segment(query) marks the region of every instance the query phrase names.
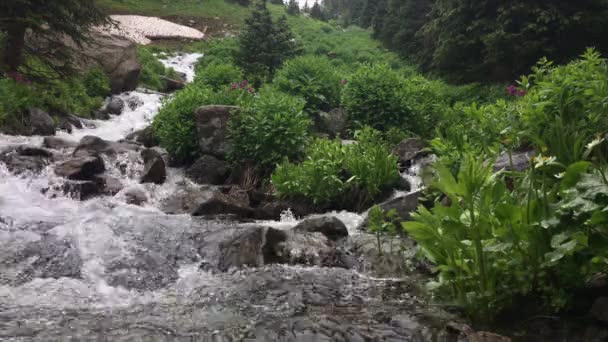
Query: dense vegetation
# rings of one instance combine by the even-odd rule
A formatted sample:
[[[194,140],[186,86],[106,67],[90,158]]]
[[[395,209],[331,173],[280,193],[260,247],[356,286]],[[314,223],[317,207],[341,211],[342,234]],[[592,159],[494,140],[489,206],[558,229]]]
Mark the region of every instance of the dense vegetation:
[[[605,0],[563,1],[526,1],[522,0],[505,2],[483,1],[417,0],[324,0],[325,18],[339,18],[346,23],[353,23],[372,28],[375,36],[391,49],[419,63],[424,69],[436,72],[454,81],[467,81],[508,80],[523,74],[540,58],[544,56],[561,63],[574,58],[590,45],[605,51],[608,47],[608,29],[605,20],[608,10],[608,4]]]
[[[598,51],[590,48],[580,56],[587,44],[606,48],[605,1],[555,2],[517,2],[498,6],[487,1],[361,0],[324,1],[323,7],[313,6],[311,16],[329,21],[313,20],[302,15],[294,7],[257,2],[249,19],[241,24],[250,9],[209,0],[207,13],[191,1],[175,1],[163,7],[160,1],[142,1],[143,13],[207,15],[231,9],[244,30],[238,38],[227,38],[192,44],[187,49],[204,52],[195,81],[166,101],[152,124],[156,135],[176,163],[191,164],[201,155],[193,113],[202,105],[221,104],[239,106],[230,116],[229,130],[232,148],[226,158],[234,166],[250,166],[257,174],[258,186],[281,197],[312,205],[318,209],[342,209],[363,210],[376,203],[399,182],[399,163],[391,150],[404,137],[419,137],[428,140],[435,156],[422,203],[402,229],[420,245],[420,254],[434,265],[430,287],[440,300],[460,306],[475,322],[489,323],[507,310],[535,307],[520,313],[522,317],[567,311],[576,300],[575,294],[593,278],[608,271],[607,211],[608,193],[606,134],[608,130],[608,64]],[[0,77],[0,124],[19,117],[13,114],[34,106],[87,115],[108,91],[104,74],[95,69],[86,75],[40,85],[19,77]],[[349,23],[368,27],[387,47],[452,80],[508,80],[531,67],[532,73],[509,86],[453,85],[418,73],[413,66],[372,39],[372,33]],[[172,75],[153,56],[160,50],[140,48],[143,85],[159,90],[163,87],[162,76]],[[378,236],[378,249],[382,251],[381,236],[398,236],[395,213],[373,206],[369,213],[369,230]],[[338,108],[346,112],[346,127],[331,141],[317,120]],[[130,11],[140,2],[103,0],[104,5]],[[513,166],[514,157],[523,151],[535,156],[518,169]],[[495,159],[508,159],[507,168],[495,169]]]

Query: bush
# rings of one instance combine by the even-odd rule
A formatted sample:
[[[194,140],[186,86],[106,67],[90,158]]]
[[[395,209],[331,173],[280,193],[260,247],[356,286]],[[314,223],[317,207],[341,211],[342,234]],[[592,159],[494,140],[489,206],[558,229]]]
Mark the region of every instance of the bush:
[[[320,207],[332,207],[336,209],[359,209],[368,204],[386,189],[395,184],[399,177],[397,158],[391,154],[387,146],[382,142],[379,132],[367,128],[356,133],[358,144],[344,145],[338,140],[334,141],[319,139],[308,147],[305,160],[300,164],[294,164],[286,161],[279,165],[272,176],[272,182],[279,196],[309,201]]]
[[[305,109],[310,112],[321,110],[327,111],[339,105],[341,88],[341,78],[335,71],[328,58],[320,56],[312,56],[308,55],[295,58],[287,62],[278,72],[274,80],[274,85],[280,90],[294,95],[301,96],[305,99],[306,103]]]
[[[363,66],[357,70],[347,83],[342,99],[343,106],[346,110],[351,121],[360,126],[368,125],[378,130],[386,130],[392,127],[398,127],[412,131],[415,131],[416,119],[410,109],[405,103],[405,85],[404,78],[385,64]]]
[[[40,105],[40,98],[36,96],[30,87],[26,85],[18,83],[11,79],[5,78],[0,78],[0,126],[7,124],[19,119],[23,112],[28,108]]]
[[[195,83],[208,86],[215,90],[225,88],[234,83],[240,83],[243,79],[243,73],[241,69],[230,63],[218,63],[214,62],[201,68],[197,68],[198,73],[195,80]]]
[[[306,145],[311,122],[307,115],[303,113],[304,101],[298,98],[282,93],[270,88],[265,88],[247,105],[237,114],[233,116],[230,122],[230,137],[232,141],[232,150],[229,158],[235,163],[256,165],[259,171],[265,171],[273,168],[275,164],[286,158],[296,158],[300,157]]]
[[[84,85],[87,94],[91,97],[107,97],[110,93],[110,81],[108,77],[103,70],[99,68],[95,68],[86,74],[83,80]]]
[[[176,162],[181,163],[186,163],[195,160],[200,154],[194,117],[195,110],[201,106],[213,104],[224,105],[233,105],[240,102],[240,97],[243,95],[241,91],[234,91],[227,89],[216,91],[208,87],[202,86],[196,84],[192,84],[180,91],[172,98],[167,98],[159,112],[154,119],[153,126],[156,135],[160,142],[161,146],[165,148]]]
[[[211,64],[234,64],[234,57],[238,50],[238,40],[235,38],[226,38],[222,39],[215,39],[193,44],[198,45],[198,49],[204,53],[204,57],[200,59],[196,67],[196,73],[200,74],[199,70]]]

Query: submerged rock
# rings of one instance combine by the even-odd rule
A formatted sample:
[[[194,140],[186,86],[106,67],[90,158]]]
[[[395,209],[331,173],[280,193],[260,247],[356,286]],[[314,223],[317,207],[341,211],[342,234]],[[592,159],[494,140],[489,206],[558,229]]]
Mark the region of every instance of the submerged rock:
[[[112,115],[120,115],[123,111],[125,107],[125,103],[120,97],[116,96],[112,96],[104,109],[104,113],[105,112]]]
[[[240,109],[234,106],[214,105],[200,107],[195,113],[195,121],[197,132],[197,136],[202,154],[211,155],[220,159],[225,159],[230,147],[230,143],[228,139],[228,123],[233,111]]]
[[[146,194],[143,190],[139,189],[128,189],[124,194],[125,199],[126,203],[139,206],[148,201],[148,198]]]
[[[141,155],[144,161],[144,170],[140,180],[141,183],[148,183],[163,184],[165,181],[167,176],[166,171],[165,162],[161,154],[157,150],[153,149],[146,149],[141,152]]]
[[[229,164],[225,161],[220,160],[210,155],[205,155],[200,158],[191,166],[187,169],[186,174],[191,180],[199,184],[203,184],[220,185],[224,184],[230,175],[230,169]]]
[[[84,156],[80,157],[75,157],[59,164],[55,166],[55,173],[59,176],[73,180],[93,180],[95,176],[104,172],[105,170],[105,166],[103,160],[98,156]]]

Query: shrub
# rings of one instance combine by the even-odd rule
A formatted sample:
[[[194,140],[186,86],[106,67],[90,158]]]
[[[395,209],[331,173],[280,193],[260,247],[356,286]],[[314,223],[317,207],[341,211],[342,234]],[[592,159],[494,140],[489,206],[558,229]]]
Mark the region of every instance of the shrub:
[[[379,132],[367,128],[355,134],[358,140],[358,144],[344,145],[339,140],[333,141],[318,139],[308,147],[305,160],[299,164],[284,162],[279,165],[272,176],[272,181],[279,196],[307,200],[320,207],[354,208],[359,209],[373,200],[384,190],[388,188],[396,182],[399,176],[397,159],[381,141]]]
[[[204,57],[200,59],[196,66],[196,73],[199,74],[201,69],[210,64],[234,64],[234,57],[238,50],[238,40],[235,38],[226,38],[222,39],[215,39],[194,44],[200,44],[200,49],[204,53]]]
[[[79,116],[88,117],[95,110],[101,107],[103,100],[101,96],[92,97],[89,93],[100,90],[95,88],[88,89],[85,82],[82,78],[77,77],[67,80],[57,79],[50,81],[44,85],[39,86],[44,89],[42,92],[42,105],[43,109],[47,110],[52,114],[73,114]]]
[[[29,86],[15,82],[14,80],[6,78],[0,78],[0,126],[7,124],[14,120],[19,120],[21,115],[27,108],[40,105],[40,99],[35,94]]]
[[[352,121],[360,126],[367,125],[380,130],[386,130],[392,127],[399,127],[414,131],[416,120],[411,111],[405,104],[405,85],[404,78],[386,64],[372,65],[363,66],[357,70],[347,83],[342,99],[342,103]]]
[[[191,84],[184,89],[180,91],[172,98],[167,98],[159,112],[154,119],[153,126],[155,133],[159,140],[161,145],[167,150],[175,161],[179,163],[184,163],[192,161],[200,154],[194,118],[195,110],[201,106],[213,104],[224,105],[232,105],[237,104],[240,100],[241,92],[233,91],[227,89],[216,92],[211,88],[195,84]]]
[[[303,113],[304,101],[298,98],[282,93],[270,88],[265,88],[247,105],[237,114],[233,116],[230,122],[230,137],[232,141],[232,149],[230,153],[230,159],[235,163],[240,163],[256,165],[259,171],[266,171],[285,158],[296,158],[300,157],[306,145],[309,129],[311,122],[307,115]]]
[[[208,86],[215,90],[224,88],[234,83],[241,82],[243,79],[243,73],[241,69],[230,63],[214,63],[208,64],[204,67],[197,69],[197,75],[195,81],[197,83]]]
[[[110,81],[108,77],[103,70],[99,68],[95,68],[89,72],[85,75],[83,81],[86,92],[90,97],[107,97],[110,93]]]
[[[335,71],[328,58],[320,56],[312,56],[308,55],[295,58],[287,62],[278,72],[274,80],[274,85],[280,90],[294,95],[301,96],[305,99],[306,103],[305,109],[310,112],[321,110],[326,111],[339,105],[341,88],[341,78]]]

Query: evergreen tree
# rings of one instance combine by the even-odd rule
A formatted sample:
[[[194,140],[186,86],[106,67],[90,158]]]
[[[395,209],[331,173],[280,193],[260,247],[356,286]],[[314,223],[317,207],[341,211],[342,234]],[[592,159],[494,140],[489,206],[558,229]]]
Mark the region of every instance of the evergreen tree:
[[[9,72],[16,72],[24,65],[27,55],[34,55],[43,63],[63,75],[73,71],[72,64],[75,52],[81,48],[83,44],[89,41],[88,32],[95,25],[107,22],[107,18],[98,7],[96,0],[63,0],[59,1],[39,0],[1,0],[0,5],[0,30],[5,36],[2,48],[2,68]],[[76,49],[65,46],[66,36],[70,38],[75,43]],[[28,41],[37,41],[37,46],[30,45]],[[31,35],[31,39],[26,40],[26,34]]]
[[[290,15],[299,15],[300,11],[299,5],[296,0],[290,0],[288,5],[287,8],[287,13]]]
[[[321,7],[318,2],[319,1],[315,1],[310,11],[310,14],[312,18],[320,20],[323,20],[324,17],[323,14]]]
[[[282,1],[284,0],[270,0],[271,5],[272,4],[279,5],[284,5],[286,4]]]
[[[310,8],[308,4],[308,0],[306,0],[305,3],[303,10],[303,12],[308,13],[310,12]]]
[[[284,61],[298,53],[297,46],[293,35],[289,27],[285,16],[281,17],[275,25],[264,0],[257,1],[250,17],[246,21],[246,30],[240,35],[239,42],[239,47],[236,58],[237,62],[243,69],[258,85],[271,77]]]

